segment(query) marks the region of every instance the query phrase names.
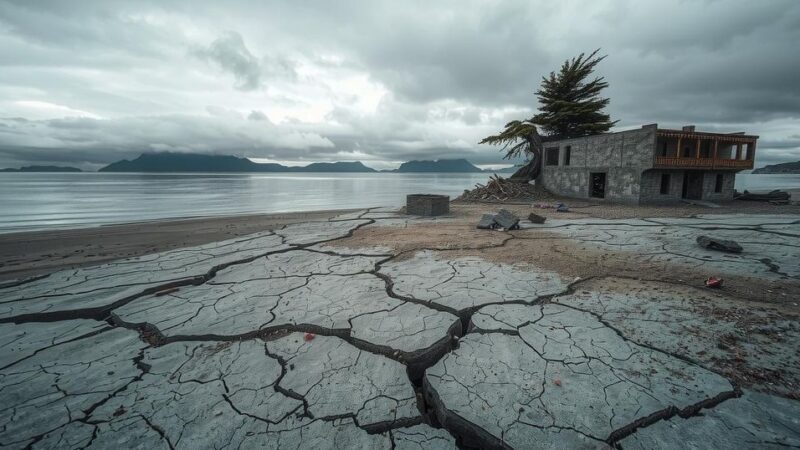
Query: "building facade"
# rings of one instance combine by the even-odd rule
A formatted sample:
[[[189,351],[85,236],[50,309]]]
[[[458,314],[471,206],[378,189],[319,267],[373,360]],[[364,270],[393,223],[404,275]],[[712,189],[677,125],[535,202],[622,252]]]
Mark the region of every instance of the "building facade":
[[[681,130],[659,129],[656,123],[632,130],[570,139],[545,142],[541,175],[536,181],[553,193],[576,198],[593,198],[637,204],[677,202],[684,199],[693,200],[722,201],[733,199],[735,175],[740,170],[752,169],[758,136],[735,133],[730,134],[697,132],[694,126],[686,126]]]

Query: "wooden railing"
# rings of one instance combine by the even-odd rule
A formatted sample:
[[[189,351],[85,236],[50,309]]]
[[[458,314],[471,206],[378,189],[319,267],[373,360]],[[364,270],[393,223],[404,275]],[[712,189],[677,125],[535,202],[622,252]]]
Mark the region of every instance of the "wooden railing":
[[[704,158],[682,157],[670,157],[656,156],[655,161],[655,167],[660,168],[690,168],[713,169],[736,169],[741,170],[753,168],[753,160],[747,160],[722,159]]]

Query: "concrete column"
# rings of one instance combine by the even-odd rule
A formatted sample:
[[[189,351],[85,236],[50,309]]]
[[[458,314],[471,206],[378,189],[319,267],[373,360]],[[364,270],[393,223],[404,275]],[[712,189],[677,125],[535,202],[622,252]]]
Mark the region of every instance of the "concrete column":
[[[695,158],[697,159],[701,158],[700,157],[701,141],[698,137],[698,139],[696,139],[696,153]]]

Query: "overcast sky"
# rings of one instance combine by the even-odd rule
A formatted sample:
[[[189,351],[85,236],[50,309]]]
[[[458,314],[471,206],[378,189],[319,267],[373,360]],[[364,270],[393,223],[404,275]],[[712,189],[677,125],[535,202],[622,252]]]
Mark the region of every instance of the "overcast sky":
[[[609,83],[610,111],[620,130],[656,122],[663,128],[695,123],[700,128],[727,132],[744,131],[761,136],[756,166],[800,158],[800,0],[741,1],[467,1],[215,1],[4,1],[0,2],[0,167],[40,164],[73,165],[90,169],[147,151],[167,150],[228,154],[295,164],[313,161],[359,160],[375,168],[389,168],[409,159],[466,158],[480,165],[502,164],[498,149],[476,144],[483,137],[497,131],[509,120],[530,117],[538,106],[534,93],[543,75],[557,68],[564,59],[601,47],[608,57],[598,68]]]

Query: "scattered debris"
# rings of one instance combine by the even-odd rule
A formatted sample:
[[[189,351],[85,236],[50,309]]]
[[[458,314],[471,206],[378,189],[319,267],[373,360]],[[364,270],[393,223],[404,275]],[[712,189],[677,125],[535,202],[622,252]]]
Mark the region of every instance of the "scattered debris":
[[[711,276],[705,282],[706,287],[713,288],[721,288],[723,281],[721,278],[718,278]]]
[[[719,239],[704,235],[696,237],[696,242],[701,246],[713,250],[732,253],[740,253],[744,250],[737,242],[730,240]]]
[[[486,185],[477,184],[473,190],[465,190],[463,194],[456,199],[463,201],[493,201],[526,200],[550,198],[553,196],[543,188],[532,184],[513,181],[496,175],[492,175]]]
[[[734,199],[750,201],[783,202],[787,202],[791,199],[791,194],[787,192],[779,190],[774,190],[765,194],[750,193],[749,191],[745,190],[742,194],[734,190]]]
[[[483,214],[481,218],[476,227],[476,228],[481,229],[496,229],[497,225],[495,221],[495,216],[491,214]]]
[[[546,217],[538,215],[534,213],[530,213],[528,217],[529,221],[535,224],[541,224],[545,223],[546,219]]]
[[[305,333],[304,337],[304,341],[308,342],[314,339],[315,337],[316,336],[312,333]]]
[[[500,228],[506,231],[519,229],[519,217],[504,209],[501,209],[496,215],[488,214],[484,214],[479,222],[475,227],[479,229],[496,229]]]
[[[555,204],[555,208],[556,212],[569,212],[569,208],[563,203],[562,202],[558,202]]]
[[[553,380],[553,383],[557,386],[561,387],[562,385],[561,380],[556,378],[556,379]]]
[[[701,206],[709,208],[720,208],[721,206],[715,203],[707,201],[699,200],[697,200],[683,199],[682,202],[692,205],[697,206]]]

